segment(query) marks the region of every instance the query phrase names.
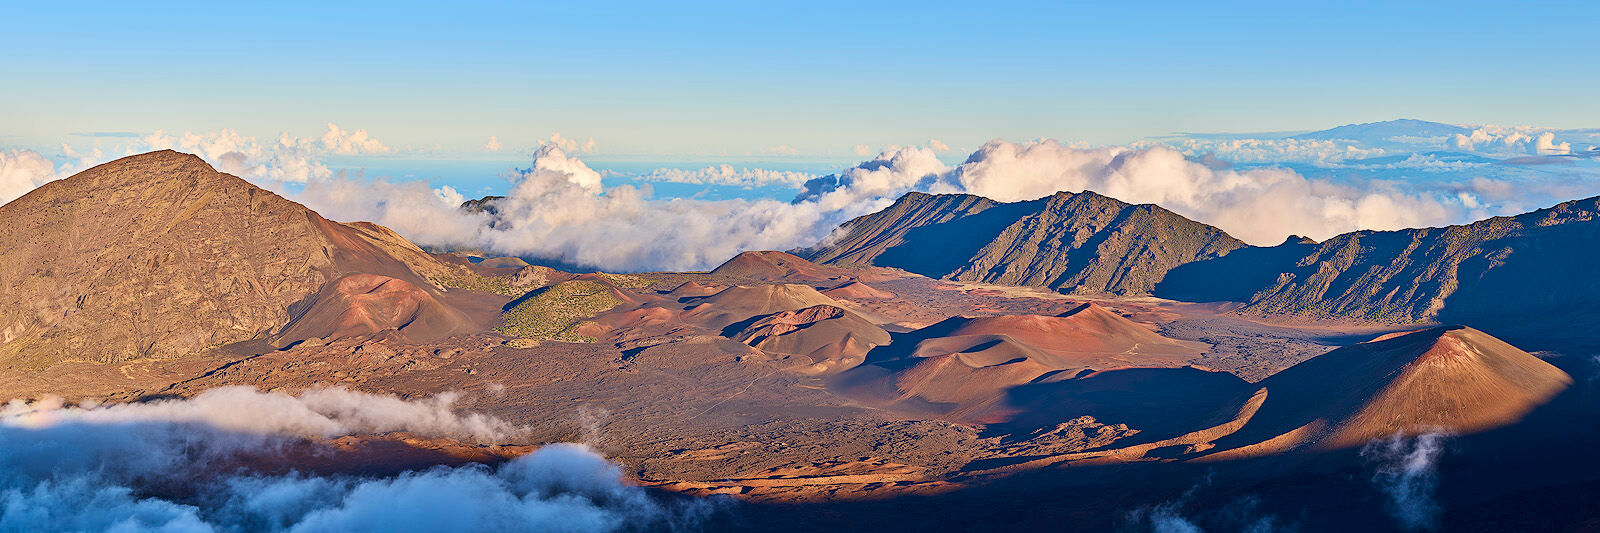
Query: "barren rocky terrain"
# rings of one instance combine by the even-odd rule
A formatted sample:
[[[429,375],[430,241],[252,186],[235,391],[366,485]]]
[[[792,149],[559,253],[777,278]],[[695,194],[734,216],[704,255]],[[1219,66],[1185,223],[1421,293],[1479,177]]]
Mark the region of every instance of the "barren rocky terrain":
[[[782,252],[746,252],[710,273],[568,273],[510,258],[475,262],[461,254],[425,252],[376,224],[339,224],[178,153],[158,152],[116,161],[44,187],[0,209],[0,279],[8,288],[0,308],[0,389],[6,397],[133,402],[189,397],[230,384],[290,392],[330,386],[411,398],[462,392],[458,407],[532,429],[518,442],[489,445],[384,433],[342,442],[353,463],[408,468],[434,463],[499,462],[549,443],[587,441],[657,493],[699,498],[722,494],[743,503],[699,526],[712,528],[835,529],[844,527],[982,529],[993,523],[1112,530],[1166,505],[1209,527],[1248,526],[1262,516],[1303,530],[1387,528],[1378,442],[1444,435],[1460,453],[1446,456],[1451,484],[1437,496],[1450,510],[1442,524],[1511,528],[1594,523],[1594,503],[1571,494],[1600,487],[1587,447],[1597,443],[1594,352],[1583,333],[1542,337],[1534,354],[1478,329],[1436,323],[1452,311],[1450,294],[1392,287],[1380,297],[1323,298],[1331,286],[1376,287],[1403,276],[1472,288],[1487,284],[1393,273],[1307,288],[1291,276],[1276,281],[1287,288],[1236,302],[1191,303],[1146,295],[1170,270],[1255,252],[1225,234],[1162,211],[1084,195],[1059,195],[992,224],[974,252],[890,262],[941,223],[975,235],[969,219],[1019,208],[974,197],[915,197],[855,224],[847,238],[808,259]],[[1500,223],[1486,242],[1587,221],[1570,207]],[[1456,265],[1522,256],[1464,245],[1440,248]],[[1318,246],[1312,257],[1343,257],[1344,272],[1362,261],[1352,237]],[[1273,303],[1316,296],[1330,313],[1304,313]],[[1316,279],[1344,279],[1317,261],[1294,267]],[[1363,302],[1393,310],[1380,318],[1339,311]],[[1542,515],[1516,511],[1543,497]]]

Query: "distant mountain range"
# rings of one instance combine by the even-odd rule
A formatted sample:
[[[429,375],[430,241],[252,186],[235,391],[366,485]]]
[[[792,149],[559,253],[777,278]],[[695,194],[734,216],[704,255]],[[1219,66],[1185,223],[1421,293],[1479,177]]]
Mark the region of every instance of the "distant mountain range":
[[[1497,217],[1464,225],[1391,231],[1359,231],[1333,237],[1322,243],[1290,241],[1276,247],[1239,249],[1224,257],[1180,266],[1156,287],[1155,294],[1185,300],[1226,300],[1246,302],[1248,311],[1398,321],[1427,321],[1495,325],[1517,322],[1550,323],[1541,318],[1554,315],[1595,317],[1600,314],[1600,282],[1593,275],[1600,235],[1600,201],[1600,197],[1572,201],[1513,217]]]
[[[942,279],[1043,287],[1071,293],[1147,294],[1187,301],[1232,301],[1245,303],[1243,312],[1388,321],[1400,323],[1435,321],[1501,326],[1555,313],[1600,317],[1600,280],[1592,275],[1600,243],[1600,198],[1577,200],[1514,217],[1497,217],[1465,225],[1393,231],[1357,231],[1319,242],[1295,237],[1276,247],[1250,247],[1220,230],[1150,205],[1132,205],[1090,192],[1062,193],[1032,201],[1003,203],[972,195],[907,194],[885,210],[845,223],[840,238],[797,254],[824,264],[886,266]]]
[[[1346,125],[1292,136],[1291,138],[1310,140],[1333,140],[1382,141],[1397,137],[1444,137],[1456,134],[1470,134],[1472,130],[1466,127],[1448,124],[1412,119],[1398,119],[1386,121]]]
[[[961,194],[935,195],[910,192],[883,211],[846,222],[844,237],[796,254],[816,262],[844,265],[871,265],[893,267],[931,277],[964,281],[1047,287],[1065,292],[1132,294],[1148,293],[1174,266],[1218,257],[1245,244],[1219,229],[1183,217],[1154,205],[1133,205],[1091,192],[1073,193],[1062,192],[1042,199],[1005,204],[977,196]]]

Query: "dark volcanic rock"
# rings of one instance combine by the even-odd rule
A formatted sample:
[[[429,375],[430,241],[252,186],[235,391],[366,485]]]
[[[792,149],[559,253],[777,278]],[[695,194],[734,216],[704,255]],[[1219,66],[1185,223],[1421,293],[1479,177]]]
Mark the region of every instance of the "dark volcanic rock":
[[[1232,300],[1248,302],[1246,311],[1261,314],[1283,313],[1317,317],[1341,317],[1405,322],[1438,320],[1504,330],[1592,319],[1600,314],[1600,281],[1594,275],[1600,244],[1599,197],[1572,201],[1514,217],[1497,217],[1465,225],[1392,231],[1362,231],[1339,235],[1319,244],[1288,243],[1272,248],[1254,248],[1235,251],[1228,256],[1179,268],[1158,288],[1157,295],[1202,300]],[[1556,316],[1566,317],[1566,322],[1549,320]]]

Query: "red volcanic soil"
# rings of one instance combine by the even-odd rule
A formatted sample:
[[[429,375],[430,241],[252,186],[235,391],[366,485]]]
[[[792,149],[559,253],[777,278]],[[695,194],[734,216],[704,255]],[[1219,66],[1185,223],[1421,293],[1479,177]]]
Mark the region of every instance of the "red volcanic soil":
[[[712,295],[724,289],[726,287],[715,284],[704,284],[694,281],[689,281],[679,285],[669,292],[669,295],[680,298],[693,297],[702,297]]]
[[[730,277],[764,281],[787,281],[796,282],[853,279],[849,271],[841,268],[816,264],[788,253],[775,251],[751,251],[741,253],[713,270],[710,274]]]
[[[709,296],[691,299],[685,302],[688,306],[682,316],[685,320],[703,325],[712,329],[720,329],[751,318],[783,311],[797,310],[819,305],[840,306],[839,302],[820,293],[810,286],[797,284],[733,286]]]
[[[957,419],[981,422],[1004,421],[1011,411],[996,408],[1008,389],[1048,377],[1066,378],[1088,371],[1131,366],[1154,367],[1177,367],[1205,350],[1205,344],[1167,339],[1095,304],[1085,304],[1060,316],[1022,315],[974,318],[953,318],[895,339],[895,349],[866,365],[840,376],[834,383],[836,389],[869,402]]]
[[[280,347],[313,338],[329,339],[371,334],[392,329],[397,330],[409,340],[416,342],[429,342],[478,329],[473,321],[463,312],[442,302],[426,291],[404,280],[373,274],[349,274],[330,283],[315,295],[300,304],[301,308],[286,327],[273,338],[273,344]]]
[[[859,299],[888,299],[896,297],[893,293],[877,289],[858,281],[853,281],[845,284],[822,292],[826,295],[833,298],[854,300]]]
[[[1092,303],[1086,303],[1059,316],[1015,315],[950,320],[948,324],[931,326],[928,330],[948,330],[939,335],[944,339],[1003,336],[1038,350],[1047,356],[1043,363],[1060,368],[1088,368],[1101,369],[1123,366],[1178,366],[1206,349],[1204,344],[1164,338],[1147,328]],[[952,346],[964,344],[960,341],[941,340],[918,348],[918,353],[927,354],[938,351],[937,344]]]
[[[847,370],[861,363],[871,348],[890,343],[889,333],[857,314],[834,306],[818,305],[799,310],[778,312],[759,319],[732,337],[766,353],[800,356],[798,372],[811,375],[829,374]]]
[[[1358,446],[1369,440],[1397,434],[1415,434],[1433,432],[1468,433],[1511,424],[1571,385],[1572,380],[1565,372],[1534,356],[1473,328],[1454,326],[1388,335],[1333,351],[1291,367],[1261,382],[1268,392],[1265,403],[1246,427],[1218,444],[1237,449],[1219,457],[1259,455],[1300,447],[1335,448]]]

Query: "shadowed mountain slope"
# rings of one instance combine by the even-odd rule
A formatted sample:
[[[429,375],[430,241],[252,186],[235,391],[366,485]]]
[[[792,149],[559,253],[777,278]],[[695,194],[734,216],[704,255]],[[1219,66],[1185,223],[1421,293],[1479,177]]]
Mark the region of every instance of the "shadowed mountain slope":
[[[398,279],[429,295],[439,292],[425,279],[448,268],[389,230],[373,224],[344,225],[323,218],[303,206],[216,170],[195,156],[167,150],[122,158],[45,185],[0,208],[0,287],[0,360],[37,367],[65,360],[118,361],[136,358],[180,356],[239,341],[264,337],[291,320],[290,306],[318,292],[326,283],[357,272]]]
[[[1068,292],[1146,294],[1175,266],[1219,256],[1245,245],[1219,229],[1186,219],[1154,205],[1132,205],[1091,192],[1063,193],[1027,202],[999,203],[976,196],[909,193],[886,210],[850,221],[843,226],[844,235],[826,245],[800,253],[813,261],[835,264],[865,264],[894,267],[932,277],[964,281],[1047,287]]]
[[[888,332],[853,312],[829,305],[818,305],[803,309],[779,312],[761,318],[731,337],[766,353],[800,356],[804,358],[798,371],[807,374],[837,373],[860,364],[869,350],[876,346],[888,344],[892,338]]]
[[[1497,217],[1465,225],[1392,231],[1362,231],[1339,235],[1319,244],[1287,243],[1278,247],[1237,250],[1224,257],[1177,267],[1157,289],[1157,295],[1182,299],[1244,301],[1247,312],[1262,314],[1286,313],[1319,317],[1344,317],[1405,322],[1434,320],[1516,331],[1569,325],[1576,318],[1592,324],[1600,311],[1600,278],[1594,277],[1592,265],[1600,258],[1600,198],[1587,198],[1512,217]],[[1567,322],[1547,320],[1554,315],[1568,316]]]
[[[870,403],[961,420],[990,423],[1008,420],[1018,409],[1006,399],[1009,389],[1031,383],[1064,379],[1086,372],[1133,366],[1169,368],[1178,367],[1206,350],[1206,344],[1168,339],[1099,306],[1088,303],[1060,316],[1018,315],[974,318],[956,317],[894,338],[894,342],[869,354],[866,363],[840,375],[833,383],[836,389]],[[1033,409],[1033,401],[1022,401]]]
[[[1430,432],[1467,433],[1512,424],[1572,384],[1568,374],[1540,359],[1480,331],[1458,325],[1383,336],[1371,341],[1337,349],[1284,370],[1259,383],[1267,390],[1265,401],[1252,419],[1236,433],[1216,442],[1224,449],[1237,448],[1218,457],[1258,455],[1307,446],[1323,448],[1350,447],[1399,433],[1411,435]]]

